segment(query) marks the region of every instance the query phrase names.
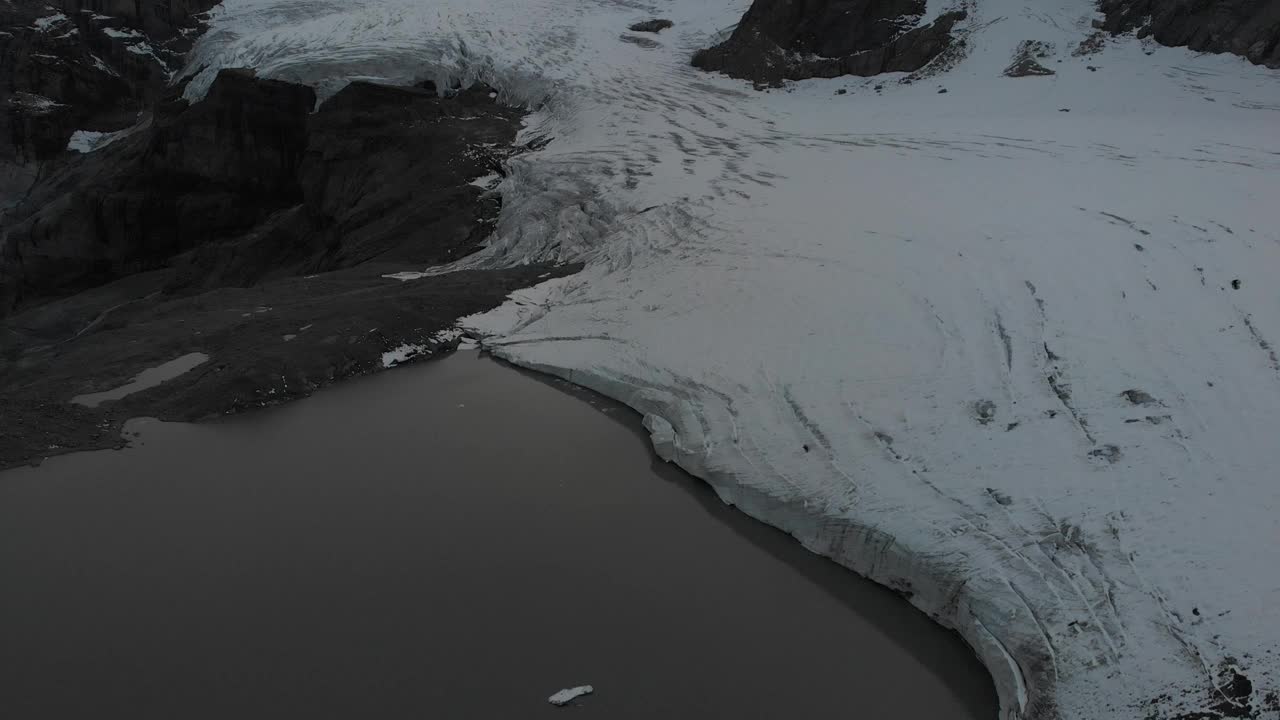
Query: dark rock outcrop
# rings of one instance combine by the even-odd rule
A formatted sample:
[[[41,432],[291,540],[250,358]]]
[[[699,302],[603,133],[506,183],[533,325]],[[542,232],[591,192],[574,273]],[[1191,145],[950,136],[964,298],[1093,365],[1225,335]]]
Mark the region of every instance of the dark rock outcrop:
[[[1024,41],[1019,44],[1012,62],[1003,72],[1004,76],[1011,77],[1046,76],[1055,75],[1054,71],[1044,66],[1038,61],[1049,56],[1052,50],[1051,45],[1041,41]]]
[[[524,112],[497,104],[497,93],[483,85],[445,90],[353,83],[312,111],[316,98],[309,87],[257,78],[249,71],[221,71],[203,101],[188,104],[177,87],[150,110],[151,120],[131,134],[87,155],[69,155],[35,185],[0,233],[0,468],[52,453],[118,444],[121,422],[137,415],[193,420],[285,401],[337,380],[384,369],[383,353],[409,345],[429,354],[447,352],[454,341],[438,334],[464,315],[493,308],[515,289],[577,270],[576,266],[541,266],[445,273],[404,283],[393,277],[469,254],[487,237],[500,210],[501,196],[491,191],[502,175]],[[76,394],[117,387],[139,372],[192,351],[211,356],[208,364],[162,386],[93,409],[68,402]]]
[[[180,67],[184,55],[202,28],[196,14],[217,4],[217,0],[63,0],[59,2],[0,2],[0,221],[8,209],[28,189],[47,162],[66,152],[69,139],[75,130],[116,131],[137,123],[138,115],[165,91],[172,71]]]
[[[0,315],[22,303],[76,292],[129,274],[164,266],[173,255],[215,240],[243,234],[277,210],[299,202],[302,194],[296,178],[307,144],[306,125],[315,98],[311,88],[273,81],[261,81],[244,72],[221,72],[205,101],[191,105],[176,97],[158,106],[151,127],[89,156],[41,182],[11,214],[0,257]]]
[[[1194,51],[1239,54],[1254,63],[1280,69],[1280,0],[1100,0],[1099,7],[1106,16],[1102,29],[1115,33],[1136,30],[1140,37],[1149,36],[1164,45],[1185,46]]]
[[[66,14],[89,13],[119,18],[156,40],[167,40],[176,36],[188,36],[183,31],[197,26],[199,15],[218,4],[221,0],[58,0],[57,4]]]
[[[382,353],[409,343],[426,348],[430,354],[446,354],[458,341],[443,341],[435,334],[452,326],[457,318],[493,308],[514,290],[578,270],[577,266],[528,265],[506,270],[457,272],[404,283],[381,275],[402,268],[374,264],[311,277],[283,278],[246,288],[223,288],[195,295],[167,296],[163,271],[130,276],[115,283],[38,307],[0,323],[0,469],[65,452],[122,445],[120,426],[131,417],[145,416],[177,421],[193,421],[285,402],[341,380],[383,370]],[[208,363],[165,384],[92,409],[69,402],[75,395],[112,389],[128,383],[139,373],[193,351],[211,356]]]
[[[961,11],[944,14],[925,26],[913,26],[925,9],[924,0],[755,0],[729,39],[715,47],[699,51],[692,60],[695,66],[750,80],[760,85],[775,85],[784,80],[851,75],[870,76],[886,72],[913,72],[923,67],[952,45],[952,28],[965,14]]]
[[[278,204],[300,198],[297,176],[308,143],[308,120],[317,100],[313,89],[307,86],[256,78],[252,71],[235,69],[219,72],[203,101],[193,104],[175,96],[158,108],[144,159],[145,172],[175,181],[219,185],[249,194],[270,196]]]
[[[479,177],[499,174],[522,112],[497,104],[494,90],[480,83],[441,99],[434,88],[391,87],[354,82],[325,103],[313,118],[309,147],[300,172],[307,208],[317,223],[330,225],[335,238],[315,269],[352,266],[373,259],[430,265],[465,255],[489,233],[499,210],[498,199],[469,182]]]
[[[311,114],[316,95],[306,86],[257,78],[249,71],[224,70],[217,76],[204,100],[190,105],[177,94],[156,106],[150,127],[90,155],[42,181],[12,213],[14,223],[4,232],[0,271],[0,316],[15,308],[77,292],[136,272],[173,268],[168,292],[251,285],[263,279],[349,267],[373,260],[429,265],[460,257],[486,236],[498,211],[498,199],[470,181],[498,171],[517,130],[520,111],[498,105],[490,88],[478,86],[442,97],[432,88],[401,88],[354,82]]]
[[[629,26],[629,30],[636,32],[659,33],[663,30],[673,27],[674,23],[668,19],[659,18],[635,23]]]

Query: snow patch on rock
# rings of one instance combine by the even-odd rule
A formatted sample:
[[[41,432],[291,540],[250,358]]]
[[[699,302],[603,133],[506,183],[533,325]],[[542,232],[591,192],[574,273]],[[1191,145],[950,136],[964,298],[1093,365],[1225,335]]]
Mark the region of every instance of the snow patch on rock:
[[[54,14],[36,19],[32,25],[37,31],[45,33],[49,32],[63,23],[68,21],[68,17],[64,14],[60,13],[54,13]]]
[[[67,150],[79,153],[89,153],[100,149],[123,137],[130,135],[134,132],[136,128],[129,128],[123,130],[111,132],[103,132],[83,130],[78,130],[73,133],[67,145]]]
[[[440,346],[448,344],[458,339],[464,334],[460,328],[452,328],[435,333],[426,343],[406,343],[383,353],[381,363],[383,368],[391,368],[413,360],[431,356]]]
[[[53,112],[64,105],[42,95],[23,91],[17,91],[7,100],[11,106],[23,109],[33,114],[40,115],[45,115]]]

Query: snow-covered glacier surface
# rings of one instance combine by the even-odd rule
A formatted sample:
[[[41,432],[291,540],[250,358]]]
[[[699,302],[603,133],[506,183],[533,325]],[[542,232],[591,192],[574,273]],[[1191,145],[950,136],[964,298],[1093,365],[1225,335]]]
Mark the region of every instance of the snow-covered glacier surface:
[[[643,412],[659,452],[711,483],[726,501],[793,534],[808,547],[894,589],[967,640],[992,672],[1006,718],[1280,717],[1280,291],[1280,75],[1230,56],[1204,56],[1121,37],[1087,53],[1094,7],[1086,0],[971,0],[964,47],[936,74],[810,81],[767,92],[687,66],[692,50],[710,44],[739,18],[748,0],[344,0],[227,0],[191,61],[203,70],[187,91],[197,96],[218,67],[244,65],[331,91],[350,79],[483,78],[536,110],[524,134],[543,148],[514,159],[503,182],[504,212],[490,246],[463,264],[496,265],[551,259],[588,261],[584,272],[517,293],[505,307],[465,323],[502,357],[604,391]],[[1019,43],[1045,42],[1050,77],[1004,78]],[[628,33],[628,23],[669,16],[676,26],[656,37]]]

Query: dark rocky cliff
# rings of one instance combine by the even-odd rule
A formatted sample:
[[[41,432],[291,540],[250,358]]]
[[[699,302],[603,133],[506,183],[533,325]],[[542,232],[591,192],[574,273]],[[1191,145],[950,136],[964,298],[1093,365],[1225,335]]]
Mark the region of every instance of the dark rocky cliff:
[[[1136,31],[1142,37],[1148,36],[1165,45],[1185,46],[1194,51],[1238,54],[1257,64],[1280,69],[1280,0],[1100,0],[1099,9],[1106,14],[1104,29],[1113,32]]]
[[[868,76],[886,72],[915,72],[964,40],[953,36],[952,29],[964,12],[946,13],[927,25],[917,25],[926,7],[925,0],[754,0],[730,38],[717,46],[699,51],[692,60],[695,66],[754,81],[757,85],[775,85],[785,80],[852,75]],[[1197,51],[1235,53],[1268,67],[1280,67],[1280,0],[1099,0],[1098,8],[1106,15],[1101,29],[1114,33],[1133,31],[1167,45],[1184,46]]]
[[[394,277],[466,255],[489,236],[502,201],[495,191],[525,112],[497,103],[497,93],[485,86],[445,89],[353,83],[319,106],[310,87],[258,78],[249,70],[223,70],[202,101],[189,104],[175,87],[149,111],[152,119],[127,136],[85,155],[66,154],[30,189],[0,233],[0,449],[0,468],[49,452],[117,444],[119,422],[136,415],[191,420],[287,400],[337,380],[385,368],[383,353],[401,347],[399,357],[444,353],[455,340],[437,335],[459,317],[490,309],[516,289],[577,268],[541,266],[449,273],[403,282]],[[71,396],[122,385],[139,372],[193,351],[213,358],[199,372],[97,409],[74,404]]]
[[[947,13],[927,25],[915,26],[925,10],[925,0],[755,0],[730,38],[718,46],[698,52],[692,61],[695,66],[764,84],[815,77],[834,77],[847,74],[868,76],[886,72],[912,72],[925,66],[952,44],[951,30],[964,12]]]
[[[492,172],[514,139],[521,111],[497,105],[484,85],[441,98],[434,88],[395,88],[355,82],[312,112],[316,97],[311,87],[256,78],[250,70],[223,70],[202,101],[189,105],[177,90],[156,107],[151,125],[46,177],[11,212],[0,258],[0,317],[15,308],[87,289],[134,273],[161,268],[178,269],[169,286],[245,286],[267,277],[348,267],[377,258],[429,265],[460,256],[487,234],[487,218],[497,214],[497,202],[469,181]]]
[[[63,153],[75,130],[110,132],[133,125],[142,111],[163,92],[201,28],[196,14],[217,5],[216,0],[63,0],[59,2],[0,2],[0,217],[31,186],[45,162]]]

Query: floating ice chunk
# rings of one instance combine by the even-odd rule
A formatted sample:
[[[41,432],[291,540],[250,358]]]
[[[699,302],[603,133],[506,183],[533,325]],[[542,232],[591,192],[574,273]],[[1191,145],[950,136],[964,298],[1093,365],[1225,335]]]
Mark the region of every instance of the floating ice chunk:
[[[579,697],[594,693],[594,688],[590,685],[585,685],[561,690],[550,696],[547,700],[552,704],[558,706],[564,706]]]

